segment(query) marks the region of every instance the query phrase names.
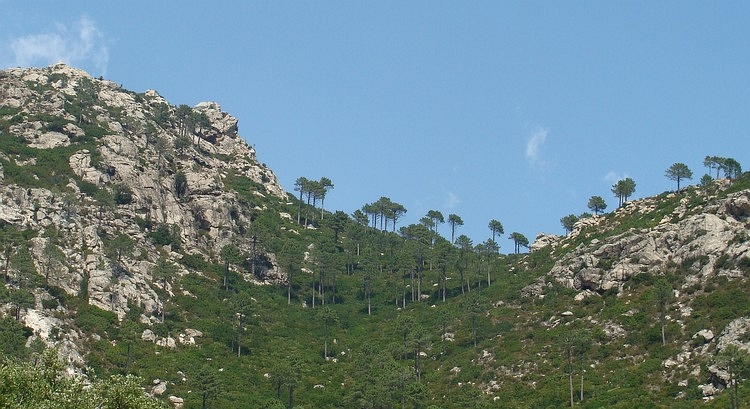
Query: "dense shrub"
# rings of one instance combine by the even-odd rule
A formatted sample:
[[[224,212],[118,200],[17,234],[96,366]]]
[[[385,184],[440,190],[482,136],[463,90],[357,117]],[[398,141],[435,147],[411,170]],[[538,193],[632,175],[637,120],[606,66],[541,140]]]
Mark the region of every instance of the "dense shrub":
[[[114,187],[114,198],[115,202],[119,205],[126,205],[131,203],[133,198],[133,194],[132,190],[128,187],[124,185],[119,184]]]
[[[180,232],[178,226],[174,225],[170,228],[167,224],[160,224],[155,230],[148,234],[148,236],[152,241],[156,245],[162,246],[169,245],[175,250],[180,248]]]
[[[85,181],[81,180],[82,181],[78,181],[78,186],[81,192],[88,196],[88,197],[93,198],[97,192],[98,188],[95,184]]]
[[[176,173],[175,178],[175,192],[178,197],[183,197],[187,192],[188,187],[186,175],[181,171]]]
[[[82,304],[79,308],[75,320],[76,325],[82,330],[88,333],[96,333],[102,335],[106,333],[108,329],[117,324],[117,315],[110,311],[106,311],[92,305]]]

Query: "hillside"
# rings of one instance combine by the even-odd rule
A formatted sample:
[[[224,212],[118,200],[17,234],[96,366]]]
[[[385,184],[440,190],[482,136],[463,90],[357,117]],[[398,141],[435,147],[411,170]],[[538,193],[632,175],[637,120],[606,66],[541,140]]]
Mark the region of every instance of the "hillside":
[[[425,225],[402,226],[398,232],[384,232],[342,212],[323,210],[286,192],[238,132],[238,120],[210,101],[192,107],[171,105],[155,91],[136,93],[61,64],[39,69],[13,69],[0,72],[0,237],[4,286],[0,291],[0,347],[8,358],[25,360],[54,347],[72,377],[137,374],[147,393],[170,407],[263,408],[372,408],[559,407],[572,404],[583,407],[725,407],[732,400],[750,398],[745,383],[726,388],[747,375],[750,340],[750,225],[750,176],[628,202],[612,213],[581,219],[567,237],[539,236],[528,254],[505,254],[469,241],[456,246]]]

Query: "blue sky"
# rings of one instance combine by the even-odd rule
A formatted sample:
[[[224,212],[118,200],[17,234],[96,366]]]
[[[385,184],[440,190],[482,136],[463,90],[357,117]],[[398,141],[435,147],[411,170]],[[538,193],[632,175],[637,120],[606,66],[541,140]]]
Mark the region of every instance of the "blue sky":
[[[532,240],[540,232],[563,234],[560,217],[585,212],[588,199],[595,194],[603,197],[612,211],[618,202],[609,189],[619,178],[630,177],[637,183],[634,199],[657,194],[677,187],[663,175],[671,164],[682,161],[694,171],[693,184],[708,170],[701,165],[705,155],[732,157],[750,169],[750,2],[744,1],[248,1],[145,1],[109,2],[0,0],[0,66],[44,66],[61,60],[139,92],[154,88],[175,105],[214,101],[239,119],[240,134],[257,149],[259,159],[272,169],[289,192],[298,177],[329,177],[335,186],[326,199],[326,208],[351,212],[384,195],[408,208],[402,224],[415,223],[431,209],[461,216],[465,223],[458,231],[479,243],[490,237],[489,219],[501,220],[507,233],[498,241],[502,252],[513,251],[507,235],[516,230]],[[447,224],[438,229],[448,237]]]

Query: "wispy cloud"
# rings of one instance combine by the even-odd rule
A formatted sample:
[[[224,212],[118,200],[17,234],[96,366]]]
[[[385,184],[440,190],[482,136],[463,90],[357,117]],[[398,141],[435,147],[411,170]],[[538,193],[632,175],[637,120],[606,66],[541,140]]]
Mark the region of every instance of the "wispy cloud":
[[[445,199],[445,208],[449,209],[453,209],[461,202],[460,198],[456,194],[452,192],[448,192]]]
[[[627,173],[623,174],[618,174],[617,172],[613,171],[609,171],[604,177],[603,179],[608,182],[613,184],[619,181],[628,177]]]
[[[29,66],[48,65],[53,63],[62,62],[76,66],[91,64],[101,75],[105,74],[108,62],[108,50],[104,36],[92,20],[83,15],[78,21],[68,26],[58,23],[54,32],[28,35],[18,37],[10,41],[10,48],[14,57],[14,66]]]
[[[544,161],[541,155],[541,150],[548,136],[548,129],[536,126],[529,135],[525,151],[525,158],[532,166],[544,166]]]

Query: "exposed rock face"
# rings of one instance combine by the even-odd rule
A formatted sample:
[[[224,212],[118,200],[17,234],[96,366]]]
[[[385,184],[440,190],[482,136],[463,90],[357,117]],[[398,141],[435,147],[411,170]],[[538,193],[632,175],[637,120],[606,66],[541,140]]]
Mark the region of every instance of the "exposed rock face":
[[[750,353],[750,342],[746,342],[746,336],[750,331],[750,318],[745,317],[741,317],[730,322],[724,329],[720,335],[717,344],[717,350],[722,351],[730,345],[734,345],[738,348]]]
[[[603,240],[593,239],[586,245],[581,245],[558,260],[548,274],[556,281],[571,289],[582,290],[605,291],[619,288],[632,277],[642,272],[648,272],[658,275],[679,267],[688,269],[691,273],[688,279],[696,282],[704,280],[708,275],[714,273],[731,277],[741,276],[742,272],[735,267],[737,261],[750,257],[750,243],[747,239],[746,221],[750,213],[750,192],[738,192],[706,206],[702,213],[688,214],[687,203],[682,203],[672,214],[665,217],[657,227],[648,229],[631,229]],[[617,213],[637,213],[646,214],[653,209],[653,199],[631,202]],[[583,233],[585,226],[596,226],[603,217],[583,219],[577,226],[570,238]],[[717,266],[717,261],[728,258],[731,262]]]
[[[745,352],[750,352],[750,342],[746,342],[747,336],[750,331],[750,318],[742,317],[733,320],[726,326],[719,336],[716,345],[716,352],[721,354],[730,344]],[[729,370],[717,363],[708,366],[708,383],[698,386],[704,396],[710,397],[715,395],[727,388],[730,383],[731,376]],[[702,337],[707,343],[714,340],[714,335],[712,331],[708,330],[701,330],[695,337]]]
[[[555,246],[561,239],[561,237],[557,235],[543,233],[539,233],[530,247],[530,251],[534,252],[548,246]]]
[[[215,261],[222,247],[231,242],[249,254],[250,243],[239,238],[252,225],[252,213],[266,209],[249,203],[227,184],[230,180],[245,179],[257,187],[254,195],[285,200],[286,194],[273,172],[257,161],[255,151],[238,133],[238,121],[213,102],[200,103],[184,116],[153,90],[137,95],[111,82],[95,79],[83,71],[59,64],[47,68],[0,70],[0,118],[11,125],[1,130],[31,148],[48,152],[68,165],[70,169],[53,170],[49,175],[60,180],[40,180],[45,163],[8,152],[0,152],[0,160],[32,176],[23,185],[9,179],[5,167],[0,168],[3,184],[0,188],[0,222],[12,225],[18,230],[55,231],[55,238],[52,244],[65,258],[46,264],[44,250],[51,238],[39,236],[32,241],[31,252],[38,271],[48,268],[50,284],[74,296],[85,290],[92,305],[115,312],[121,319],[129,310],[128,304],[144,308],[143,322],[156,321],[161,303],[155,289],[162,286],[152,280],[151,273],[160,255],[176,261],[181,255],[168,246],[154,245],[148,236],[162,224],[178,236],[174,239],[185,251]],[[138,255],[127,252],[113,256],[111,242],[122,235],[138,245]],[[25,319],[45,339],[51,321],[30,310]],[[275,265],[267,265],[262,280],[280,282],[286,278]],[[173,348],[175,339],[151,340]],[[190,343],[198,334],[187,334],[181,342]],[[269,253],[266,258],[272,264],[275,258]],[[245,273],[247,279],[260,280]],[[188,273],[183,267],[178,275]]]

